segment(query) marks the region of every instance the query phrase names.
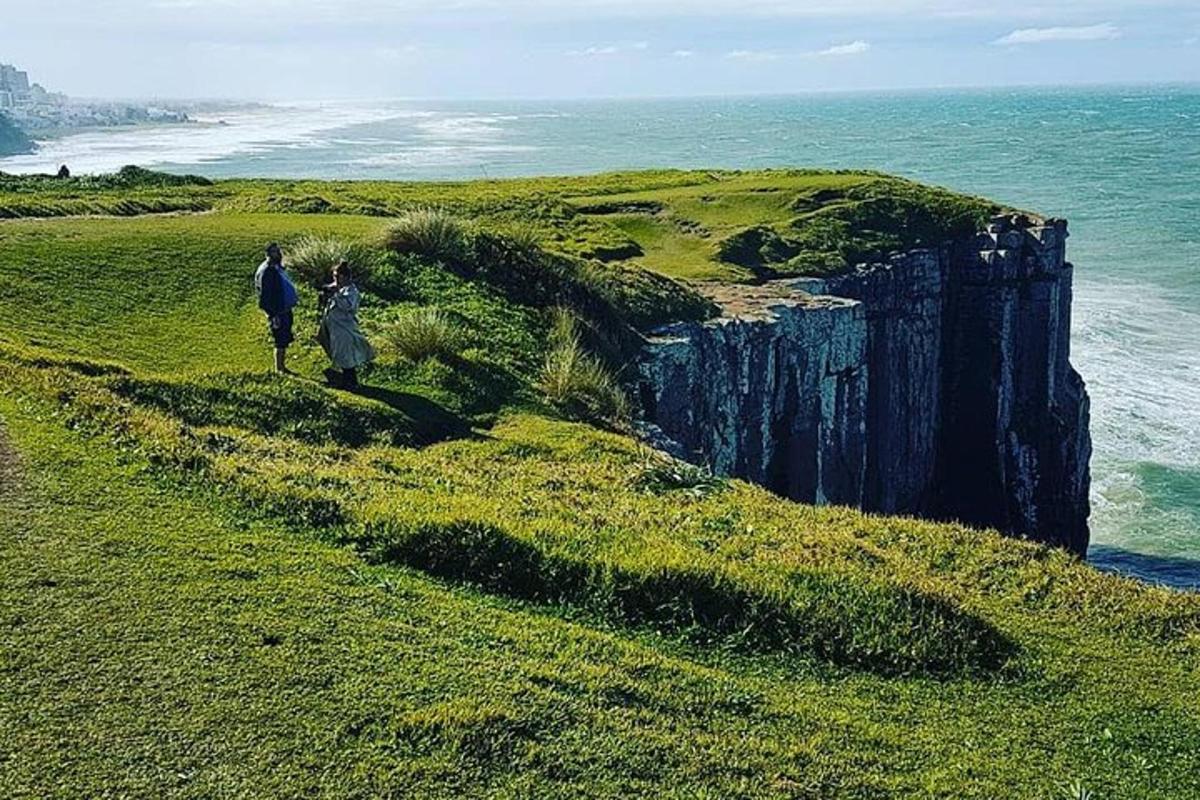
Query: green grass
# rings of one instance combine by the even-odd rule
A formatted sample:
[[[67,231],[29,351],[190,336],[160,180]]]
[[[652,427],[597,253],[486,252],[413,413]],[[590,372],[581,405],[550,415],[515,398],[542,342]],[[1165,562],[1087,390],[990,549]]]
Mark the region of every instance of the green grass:
[[[797,196],[823,191],[841,191],[873,182],[881,177],[858,173],[839,173],[800,171],[768,171],[745,173],[713,173],[689,185],[658,187],[628,193],[596,195],[571,200],[574,204],[591,213],[605,213],[614,208],[641,204],[659,209],[695,223],[714,234],[727,234],[737,229],[757,225],[787,222],[796,215],[792,205]]]
[[[1001,206],[876,173],[803,170],[750,171],[668,171],[609,174],[570,178],[540,178],[452,183],[409,183],[228,180],[211,185],[136,171],[108,181],[86,178],[58,181],[0,176],[0,218],[92,214],[131,215],[173,211],[219,210],[225,212],[357,216],[406,219],[461,218],[501,231],[520,230],[520,236],[568,256],[625,263],[687,280],[743,280],[755,275],[828,274],[903,248],[938,245],[941,237],[970,232]],[[431,241],[403,244],[401,251],[430,253]],[[455,251],[464,232],[458,231],[447,246]],[[442,260],[454,262],[458,253],[442,253]]]
[[[0,477],[0,795],[15,797],[959,797],[1191,797],[1200,793],[1200,599],[1101,574],[1061,552],[961,527],[802,506],[651,454],[625,435],[561,419],[537,387],[560,306],[580,317],[579,345],[618,371],[638,331],[664,318],[704,316],[709,307],[665,274],[713,277],[787,268],[786,263],[693,265],[685,250],[764,225],[797,242],[815,217],[854,224],[809,252],[843,256],[883,245],[900,214],[918,240],[973,219],[977,204],[863,174],[662,172],[469,184],[338,184],[266,182],[166,185],[129,173],[133,185],[0,186],[0,204],[117,203],[126,195],[205,196],[217,210],[204,215],[0,221]],[[365,287],[363,326],[382,352],[357,395],[320,387],[313,295],[304,289],[291,379],[266,375],[270,344],[248,283],[267,240],[292,244],[309,235],[372,242],[405,207],[446,207],[470,224],[470,244],[458,264],[414,254],[383,254]],[[396,320],[434,307],[453,318],[463,338],[458,352],[420,362],[401,357],[383,335]],[[643,254],[613,263],[550,250],[569,240],[579,252],[632,240]]]
[[[106,382],[116,396],[167,412],[188,425],[211,426],[236,425],[267,436],[285,436],[311,443],[334,442],[342,446],[356,447],[371,443],[410,445],[434,441],[462,428],[452,415],[421,414],[418,403],[398,401],[388,404],[352,395],[339,395],[312,382],[251,373],[204,376],[183,380],[146,379],[128,375],[112,376]]]
[[[212,209],[224,193],[206,179],[193,176],[174,176],[129,166],[112,175],[74,177],[64,180],[51,176],[19,176],[0,173],[0,218],[47,217],[86,215],[132,216],[160,213],[205,211]]]
[[[606,215],[607,220],[623,232],[642,249],[643,254],[638,263],[645,268],[667,275],[685,279],[713,279],[721,275],[713,265],[715,244],[710,237],[687,231],[681,231],[670,221],[643,214],[619,214]],[[745,279],[746,273],[742,270],[728,268],[723,277],[730,280]]]
[[[548,343],[548,349],[538,381],[538,387],[549,403],[575,418],[613,424],[627,423],[629,414],[629,402],[623,387],[609,369],[597,358],[588,352],[580,335],[578,322],[571,312],[562,309],[555,317]]]
[[[224,441],[194,434],[210,465],[200,472],[163,449],[181,430],[149,410],[117,414],[130,425],[114,439],[107,401],[84,414],[82,399],[61,406],[62,381],[103,384],[105,380],[41,371],[51,387],[9,389],[0,404],[23,463],[18,536],[6,538],[1,622],[6,628],[2,737],[17,767],[3,772],[9,795],[97,794],[205,796],[214,793],[440,796],[794,796],[803,786],[820,796],[1049,797],[1076,778],[1103,796],[1184,797],[1196,791],[1200,726],[1192,691],[1200,655],[1196,601],[1093,572],[1060,553],[969,530],[789,504],[743,484],[697,494],[642,482],[643,456],[623,437],[532,417],[513,418],[483,437],[413,450],[374,445],[345,450],[223,428]],[[741,614],[780,613],[765,586],[821,600],[799,638],[761,640],[713,625],[691,603],[715,589]],[[305,521],[296,512],[299,491],[336,498],[343,516]],[[866,650],[819,650],[812,644],[841,635],[873,644]],[[957,644],[966,648],[941,678],[926,659]],[[881,652],[906,660],[877,670]]]
[[[462,341],[457,322],[437,308],[419,308],[400,314],[391,324],[387,330],[389,340],[393,348],[403,357],[414,362],[419,362],[432,358],[454,359],[462,349]]]
[[[460,264],[468,258],[469,235],[464,224],[450,213],[436,209],[417,209],[407,212],[388,225],[384,235],[387,247],[397,253],[418,255],[443,263],[453,265]]]
[[[992,203],[878,174],[787,171],[749,173],[712,173],[692,184],[575,198],[569,201],[585,215],[608,221],[643,249],[639,264],[672,277],[707,280],[828,274],[902,250],[939,245],[943,240],[973,233],[1001,207]]]
[[[65,219],[7,222],[0,229],[0,301],[6,309],[20,309],[21,323],[5,325],[0,336],[11,341],[95,357],[116,359],[132,367],[159,372],[199,368],[236,371],[265,365],[267,330],[255,300],[251,278],[267,242],[297,240],[309,234],[357,236],[376,229],[379,221],[352,217],[293,218],[264,215],[203,215],[122,219]]]

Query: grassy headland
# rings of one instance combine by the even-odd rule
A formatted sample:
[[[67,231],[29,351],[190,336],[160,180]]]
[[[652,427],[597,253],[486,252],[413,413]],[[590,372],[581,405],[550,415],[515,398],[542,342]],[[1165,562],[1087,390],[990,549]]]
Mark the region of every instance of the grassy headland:
[[[22,155],[34,152],[37,146],[20,127],[16,125],[6,113],[0,112],[0,156]]]
[[[453,184],[180,181],[129,171],[118,177],[57,182],[0,178],[0,215],[40,217],[0,222],[0,484],[8,524],[0,548],[0,789],[6,796],[651,797],[1070,797],[1188,797],[1200,792],[1200,599],[1100,574],[1060,552],[965,528],[801,506],[659,457],[624,435],[619,417],[556,401],[545,389],[546,353],[563,347],[560,319],[573,317],[583,355],[617,374],[640,330],[669,319],[706,317],[713,309],[685,281],[833,270],[878,252],[938,241],[982,221],[992,204],[877,175],[809,172],[640,174]],[[363,322],[382,354],[355,396],[321,387],[312,292],[305,288],[292,379],[264,375],[269,345],[248,278],[267,240],[297,244],[318,237],[357,246],[366,274]],[[435,238],[395,229],[393,219],[419,208],[444,210]],[[412,330],[450,321],[456,334],[418,347]]]

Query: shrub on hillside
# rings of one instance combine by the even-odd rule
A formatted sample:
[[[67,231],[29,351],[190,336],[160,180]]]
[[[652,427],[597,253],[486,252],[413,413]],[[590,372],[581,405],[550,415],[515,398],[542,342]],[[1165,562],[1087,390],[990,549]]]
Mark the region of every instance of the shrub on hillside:
[[[326,198],[318,195],[303,195],[299,196],[269,196],[263,201],[268,213],[291,214],[304,214],[313,215],[335,213],[335,204]]]
[[[525,305],[545,307],[566,303],[566,297],[570,290],[572,266],[568,259],[546,253],[536,246],[528,247],[512,238],[489,231],[479,231],[471,238],[471,261],[476,268],[473,276],[502,292],[510,300]]]
[[[679,492],[697,498],[702,498],[724,490],[730,487],[728,481],[713,474],[710,469],[673,458],[648,450],[644,458],[635,468],[631,476],[631,484],[636,488],[652,495],[662,495],[673,492]]]
[[[502,228],[501,232],[504,238],[508,240],[515,249],[528,252],[536,251],[540,249],[543,237],[542,232],[535,225],[528,223],[513,223]]]
[[[86,176],[81,179],[81,183],[113,186],[119,188],[150,187],[162,187],[213,186],[212,180],[198,175],[179,175],[151,170],[133,165],[127,165],[111,176]]]
[[[618,264],[601,264],[586,261],[578,276],[581,283],[589,287],[593,296],[602,298],[615,309],[630,326],[643,331],[670,321],[690,321],[710,319],[719,313],[717,306],[695,289],[683,283],[647,270]]]
[[[358,280],[367,280],[380,261],[379,253],[365,243],[348,241],[334,237],[307,236],[294,243],[289,250],[287,263],[292,272],[306,283],[314,286],[329,283],[333,267],[343,260],[349,262]]]
[[[470,238],[466,227],[461,220],[442,210],[429,208],[410,211],[398,218],[387,227],[384,234],[386,246],[395,253],[420,255],[451,265],[463,263],[467,256]]]
[[[482,231],[472,238],[473,276],[501,292],[512,302],[539,308],[559,307],[569,309],[586,327],[579,331],[585,344],[593,351],[620,360],[630,355],[640,343],[615,303],[611,285],[598,275],[603,268],[582,260],[544,251],[540,247],[526,248],[508,237]]]
[[[538,384],[547,401],[569,415],[580,418],[618,423],[627,419],[629,415],[628,398],[616,379],[600,360],[586,351],[582,343],[575,318],[569,311],[557,310],[550,336],[550,348],[542,368]]]
[[[418,308],[403,314],[388,328],[388,338],[399,353],[410,361],[419,362],[431,358],[445,358],[457,355],[463,346],[463,337],[459,325],[448,313],[436,308]]]

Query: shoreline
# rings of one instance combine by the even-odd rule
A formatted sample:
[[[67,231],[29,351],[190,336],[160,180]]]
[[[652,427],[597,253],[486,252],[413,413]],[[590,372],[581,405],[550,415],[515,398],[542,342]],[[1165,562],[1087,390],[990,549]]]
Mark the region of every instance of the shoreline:
[[[148,130],[189,127],[206,124],[192,120],[185,122],[162,122],[132,123],[116,125],[91,125],[75,127],[62,127],[39,129],[27,133],[37,143],[45,142],[58,141],[72,136],[93,133],[120,133],[138,130]]]

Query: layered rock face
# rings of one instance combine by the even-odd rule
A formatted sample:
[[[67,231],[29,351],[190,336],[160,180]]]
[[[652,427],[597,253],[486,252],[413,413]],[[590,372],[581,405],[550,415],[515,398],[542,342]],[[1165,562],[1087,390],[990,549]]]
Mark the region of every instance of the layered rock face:
[[[734,314],[706,323],[681,323],[660,329],[647,347],[640,365],[642,403],[647,416],[687,453],[698,455],[719,474],[734,475],[762,485],[785,496],[812,503],[862,504],[866,460],[867,338],[862,304],[841,298],[808,296],[778,285],[760,291],[731,287],[719,298]]]
[[[748,479],[798,501],[852,505],[872,511],[957,520],[1086,552],[1090,445],[1087,396],[1081,379],[1068,362],[1072,268],[1065,260],[1066,223],[1002,218],[973,240],[903,254],[830,279],[792,279],[753,288],[723,288],[715,298],[727,310],[724,317],[706,323],[673,325],[655,332],[639,360],[639,388],[645,418],[696,460],[710,464],[716,472]]]

